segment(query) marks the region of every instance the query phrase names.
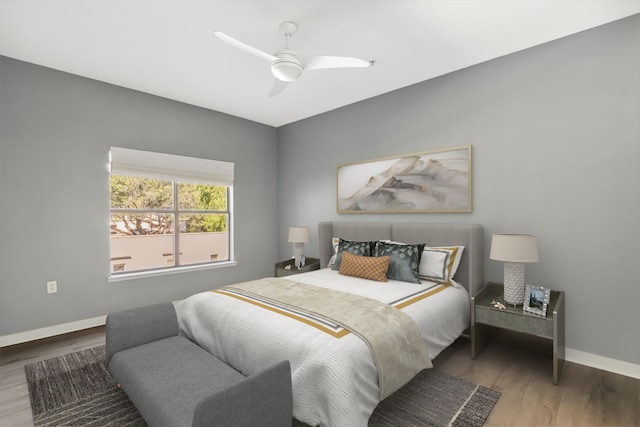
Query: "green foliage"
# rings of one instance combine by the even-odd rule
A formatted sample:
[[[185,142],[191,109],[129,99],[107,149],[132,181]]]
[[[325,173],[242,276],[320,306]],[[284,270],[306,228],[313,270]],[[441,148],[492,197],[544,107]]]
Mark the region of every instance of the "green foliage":
[[[111,229],[115,234],[134,235],[163,234],[172,232],[173,214],[165,214],[157,211],[173,209],[173,183],[169,181],[116,175],[112,175],[110,181],[110,207],[116,209],[145,210],[149,212],[113,213],[111,217]],[[227,187],[212,185],[179,183],[178,188],[178,207],[182,210],[198,210],[221,211],[227,210]],[[227,214],[185,214],[180,216],[180,222],[186,227],[181,231],[192,232],[218,232],[227,230]]]
[[[196,184],[195,187],[198,193],[198,200],[202,209],[208,209],[212,210],[223,211],[227,209],[227,187],[223,186],[206,185],[202,184]]]
[[[213,214],[203,215],[197,214],[199,215],[181,216],[181,223],[184,219],[186,226],[186,232],[219,232],[227,230],[227,216],[223,214]]]
[[[227,208],[227,188],[223,186],[200,184],[180,184],[179,189],[179,204],[182,209],[188,209],[218,211],[225,211]],[[227,230],[227,215],[223,214],[193,214],[191,215],[181,215],[181,223],[186,224],[186,232],[218,232]]]
[[[154,179],[112,175],[110,181],[111,208],[132,209],[172,209],[173,190],[171,181],[160,180]]]

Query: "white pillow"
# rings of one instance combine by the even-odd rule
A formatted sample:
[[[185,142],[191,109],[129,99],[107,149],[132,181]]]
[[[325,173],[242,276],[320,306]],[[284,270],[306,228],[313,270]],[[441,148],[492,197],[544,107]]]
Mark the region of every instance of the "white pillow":
[[[334,251],[334,253],[330,259],[327,265],[328,268],[331,268],[335,262],[337,254],[340,238],[336,237],[332,237],[332,244]]]
[[[446,247],[425,247],[422,256],[419,267],[419,277],[423,279],[452,284],[455,286],[455,282],[451,282],[457,270],[464,250],[464,246],[448,246]]]

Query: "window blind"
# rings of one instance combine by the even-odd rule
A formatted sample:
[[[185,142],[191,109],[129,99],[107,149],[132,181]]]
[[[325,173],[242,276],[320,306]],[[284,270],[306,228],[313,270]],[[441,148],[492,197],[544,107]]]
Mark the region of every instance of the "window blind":
[[[110,148],[110,165],[112,174],[132,176],[140,176],[159,179],[192,182],[214,185],[232,186],[234,181],[234,163],[216,160],[145,151],[115,147]]]

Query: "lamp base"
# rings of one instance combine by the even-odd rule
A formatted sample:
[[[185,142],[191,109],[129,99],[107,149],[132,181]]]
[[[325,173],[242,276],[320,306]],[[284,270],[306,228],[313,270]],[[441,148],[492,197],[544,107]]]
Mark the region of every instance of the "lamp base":
[[[295,242],[294,245],[294,257],[293,255],[295,267],[299,269],[303,267],[305,264],[305,258],[304,254],[305,244],[302,242]]]
[[[505,262],[504,267],[504,299],[506,303],[514,305],[522,305],[524,302],[524,291],[525,287],[524,274],[524,263],[519,263]]]

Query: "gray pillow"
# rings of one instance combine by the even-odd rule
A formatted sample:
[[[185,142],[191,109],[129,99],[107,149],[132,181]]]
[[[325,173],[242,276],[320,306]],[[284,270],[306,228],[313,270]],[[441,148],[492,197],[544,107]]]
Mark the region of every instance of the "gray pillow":
[[[376,243],[375,241],[360,242],[358,241],[352,241],[340,238],[336,255],[335,261],[332,267],[333,270],[339,270],[342,259],[342,252],[348,252],[360,256],[372,256]]]
[[[387,273],[387,277],[391,279],[420,284],[419,275],[419,270],[420,260],[424,248],[426,244],[399,244],[383,242],[378,242],[376,247],[375,256],[390,256],[390,264]]]

